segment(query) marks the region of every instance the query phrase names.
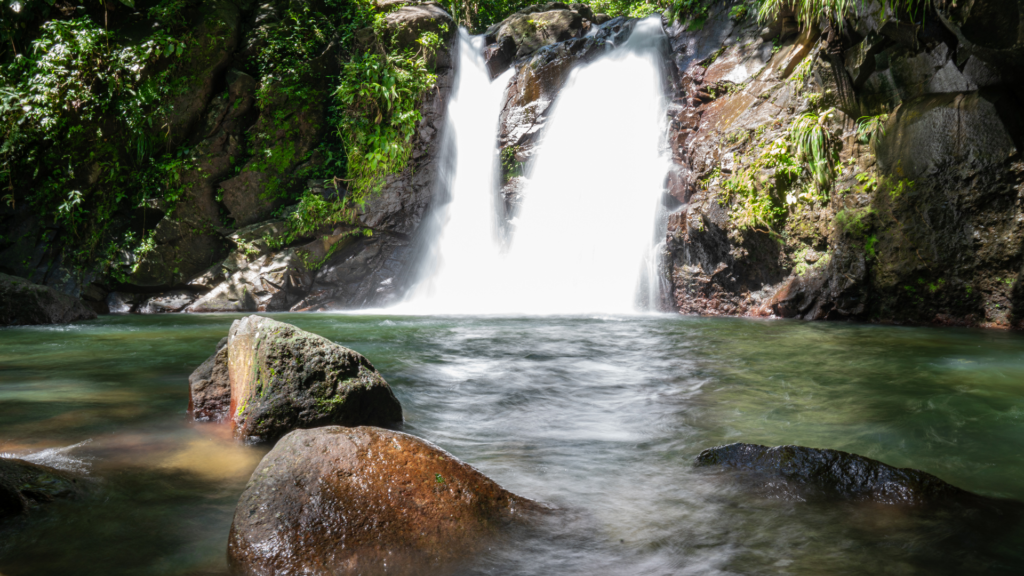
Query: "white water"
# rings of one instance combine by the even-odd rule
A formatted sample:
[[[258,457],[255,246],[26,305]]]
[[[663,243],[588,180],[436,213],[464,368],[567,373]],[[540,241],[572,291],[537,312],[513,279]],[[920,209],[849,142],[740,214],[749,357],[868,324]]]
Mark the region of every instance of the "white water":
[[[658,17],[640,21],[626,44],[591,63],[575,69],[556,102],[536,162],[531,168],[521,211],[512,222],[512,240],[506,253],[500,254],[496,213],[496,123],[500,97],[494,94],[507,83],[504,77],[490,84],[477,50],[469,55],[465,36],[460,47],[460,77],[448,112],[455,137],[456,169],[436,260],[401,311],[417,313],[515,313],[538,314],[631,313],[650,298],[645,281],[667,161],[661,154],[662,126],[665,111],[658,44],[664,37]]]
[[[451,164],[442,161],[440,176],[443,186],[447,187],[449,200],[426,225],[435,229],[436,240],[426,258],[426,274],[400,308],[409,308],[409,312],[433,312],[456,311],[466,294],[485,290],[486,284],[494,275],[500,256],[497,236],[498,214],[495,202],[498,164],[496,147],[499,115],[505,88],[514,70],[509,70],[492,82],[483,58],[483,37],[469,37],[465,29],[459,29],[457,76],[449,102],[444,136],[446,149],[455,154]]]

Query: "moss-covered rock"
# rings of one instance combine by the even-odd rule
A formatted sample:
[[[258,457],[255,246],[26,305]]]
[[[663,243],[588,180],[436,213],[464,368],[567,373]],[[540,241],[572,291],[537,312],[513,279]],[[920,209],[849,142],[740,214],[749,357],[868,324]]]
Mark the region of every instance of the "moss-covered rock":
[[[228,366],[230,381],[230,412],[236,436],[251,441],[272,441],[294,429],[336,424],[347,426],[372,425],[380,427],[402,421],[401,406],[384,379],[366,358],[354,351],[334,343],[322,337],[265,317],[249,316],[234,322],[229,333],[228,350]]]

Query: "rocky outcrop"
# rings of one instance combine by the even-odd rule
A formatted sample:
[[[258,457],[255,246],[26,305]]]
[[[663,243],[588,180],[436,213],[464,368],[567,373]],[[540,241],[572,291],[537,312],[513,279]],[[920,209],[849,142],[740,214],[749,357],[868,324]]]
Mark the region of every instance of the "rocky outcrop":
[[[52,288],[32,283],[25,279],[0,273],[0,325],[60,324],[96,318],[96,313],[77,298],[60,292]]]
[[[759,445],[737,443],[703,450],[694,461],[697,468],[716,468],[742,475],[749,486],[763,497],[796,500],[842,500],[917,507],[960,505],[998,509],[1020,513],[1024,507],[1018,502],[989,500],[953,486],[930,474],[909,468],[896,468],[868,458],[840,451],[793,446],[768,447]]]
[[[225,404],[237,437],[253,442],[275,440],[293,429],[334,424],[349,426],[368,425],[384,426],[402,421],[402,408],[388,385],[367,359],[356,352],[316,335],[265,317],[248,316],[233,323],[225,346],[195,372],[190,380],[192,395],[190,402],[196,418],[221,419]],[[229,386],[225,387],[225,357]]]
[[[81,479],[71,474],[50,467],[12,458],[0,458],[0,520],[18,516],[38,505],[48,503],[59,498],[71,498],[81,494],[84,489]]]
[[[228,365],[228,337],[220,339],[216,348],[216,352],[199,366],[189,377],[189,386],[190,390],[188,410],[196,421],[220,421],[225,419],[229,414],[231,395],[231,385]]]
[[[714,6],[701,30],[680,23],[669,28],[676,70],[670,135],[674,164],[666,185],[675,207],[669,219],[666,247],[675,309],[687,313],[957,324],[1007,327],[1020,322],[1020,276],[1024,262],[1024,165],[1019,157],[1021,91],[1009,55],[1019,49],[1011,33],[1001,34],[1003,48],[979,48],[964,35],[989,17],[995,2],[980,0],[967,7],[943,3],[919,22],[882,19],[872,2],[848,20],[850,33],[841,38],[844,69],[856,93],[856,111],[840,112],[836,72],[826,39],[815,25],[800,29],[788,14],[764,28],[752,18],[733,18],[726,2]],[[790,126],[809,114],[826,129],[834,159],[829,161],[835,184],[814,186],[805,158],[796,158]],[[1019,13],[1021,3],[1009,2],[1007,8]],[[779,163],[796,161],[795,173]]]
[[[386,573],[393,574],[440,573],[481,552],[506,525],[523,520],[525,515],[540,509],[538,504],[508,492],[476,470],[429,443],[406,434],[369,427],[350,428],[326,427],[310,430],[297,430],[282,438],[255,470],[238,504],[229,537],[228,556],[232,570],[238,574],[269,574],[298,573],[314,575]]]

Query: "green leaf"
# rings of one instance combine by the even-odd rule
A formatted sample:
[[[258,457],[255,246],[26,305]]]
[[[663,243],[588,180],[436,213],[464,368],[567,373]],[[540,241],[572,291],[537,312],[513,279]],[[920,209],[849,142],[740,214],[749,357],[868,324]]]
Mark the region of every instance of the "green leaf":
[[[120,0],[122,3],[134,9],[135,7],[135,0]]]

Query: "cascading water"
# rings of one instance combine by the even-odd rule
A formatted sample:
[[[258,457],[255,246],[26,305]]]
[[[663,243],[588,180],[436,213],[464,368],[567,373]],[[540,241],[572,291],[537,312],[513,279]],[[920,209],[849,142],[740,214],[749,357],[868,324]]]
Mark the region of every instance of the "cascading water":
[[[426,256],[424,279],[415,286],[405,306],[419,312],[441,312],[458,310],[466,294],[485,289],[483,284],[491,275],[486,269],[497,265],[500,255],[495,234],[497,219],[495,196],[497,157],[495,150],[501,101],[512,70],[508,71],[492,82],[483,57],[483,37],[471,37],[465,29],[459,29],[457,76],[449,103],[445,126],[440,188],[447,193],[447,203],[432,215],[427,236],[435,239]]]
[[[628,42],[591,63],[577,68],[562,89],[524,191],[523,207],[513,220],[511,242],[505,254],[499,254],[496,218],[495,136],[497,105],[492,106],[495,85],[504,87],[504,78],[486,86],[486,96],[477,77],[488,78],[482,62],[463,37],[460,76],[449,114],[456,137],[456,170],[446,224],[438,242],[438,263],[414,292],[402,311],[426,313],[513,313],[542,314],[631,313],[651,299],[647,276],[654,246],[651,240],[668,161],[661,153],[665,107],[662,84],[660,44],[665,40],[658,16],[638,22]],[[463,116],[463,90],[481,89],[473,114]],[[495,111],[484,123],[489,131],[488,141],[479,126],[465,126],[465,122],[482,122],[476,114],[486,109]]]

